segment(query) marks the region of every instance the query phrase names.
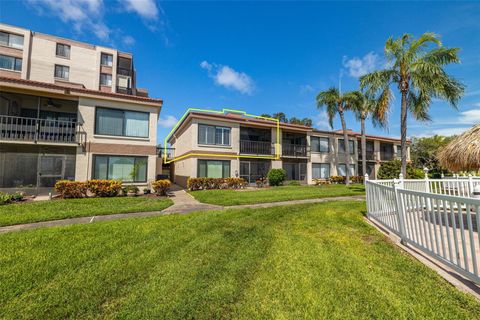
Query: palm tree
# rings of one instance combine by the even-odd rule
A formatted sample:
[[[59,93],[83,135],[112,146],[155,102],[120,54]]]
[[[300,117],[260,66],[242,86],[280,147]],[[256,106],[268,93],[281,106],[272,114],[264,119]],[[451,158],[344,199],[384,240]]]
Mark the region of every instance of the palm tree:
[[[285,114],[286,113],[281,112],[277,112],[277,113],[272,114],[272,117],[277,119],[281,122],[286,123],[288,122],[288,120]]]
[[[421,121],[427,121],[431,119],[428,113],[432,98],[447,100],[452,107],[457,108],[458,102],[464,91],[464,85],[446,73],[443,66],[453,63],[460,63],[458,55],[459,48],[450,48],[442,47],[439,36],[433,33],[425,33],[417,39],[413,39],[410,34],[405,34],[400,38],[396,39],[390,38],[386,41],[385,52],[388,62],[388,67],[383,70],[375,71],[360,78],[361,89],[367,88],[367,92],[379,95],[378,105],[379,109],[389,110],[392,98],[391,85],[396,85],[401,93],[401,113],[400,117],[401,133],[401,149],[402,163],[401,172],[406,177],[407,153],[407,112],[409,111],[414,118]]]
[[[362,98],[361,92],[357,91],[348,92],[344,94],[340,93],[338,89],[333,87],[318,94],[316,99],[319,110],[325,106],[330,126],[333,130],[333,121],[337,113],[340,117],[343,132],[344,140],[345,163],[346,169],[346,184],[348,185],[350,181],[349,165],[350,151],[347,128],[344,115],[345,111],[356,107],[361,102]]]
[[[361,125],[361,142],[362,164],[362,171],[364,175],[367,171],[366,162],[366,136],[365,123],[367,118],[371,117],[372,122],[375,127],[380,127],[384,128],[388,125],[387,116],[387,110],[378,108],[378,104],[376,99],[372,96],[363,92],[361,103],[355,105],[352,110],[355,114],[356,118],[360,121]]]

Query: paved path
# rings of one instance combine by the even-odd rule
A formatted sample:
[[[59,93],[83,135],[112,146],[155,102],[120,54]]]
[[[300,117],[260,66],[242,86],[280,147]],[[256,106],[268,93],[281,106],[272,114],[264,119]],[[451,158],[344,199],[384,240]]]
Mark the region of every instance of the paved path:
[[[175,203],[171,206],[161,211],[141,212],[105,215],[73,218],[33,223],[24,224],[2,227],[0,227],[0,233],[4,233],[46,227],[63,226],[77,224],[84,224],[102,221],[106,221],[136,217],[145,217],[161,215],[175,214],[185,214],[196,211],[204,211],[249,208],[266,208],[279,206],[317,203],[333,201],[365,201],[365,195],[313,199],[285,201],[279,202],[229,206],[222,206],[200,203],[184,190],[179,187],[174,185],[169,198]]]

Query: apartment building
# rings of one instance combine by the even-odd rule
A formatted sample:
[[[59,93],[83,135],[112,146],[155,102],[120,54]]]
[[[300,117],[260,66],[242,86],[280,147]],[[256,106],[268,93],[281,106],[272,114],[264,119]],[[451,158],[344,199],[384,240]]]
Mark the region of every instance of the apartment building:
[[[278,134],[276,122],[260,119],[250,118],[238,113],[215,114],[206,112],[189,112],[169,138],[166,158],[174,161],[166,165],[174,182],[185,187],[188,177],[241,177],[252,183],[265,176],[271,168],[282,168],[286,170],[288,180],[295,180],[312,185],[315,179],[325,179],[331,176],[346,175],[346,169],[350,170],[350,175],[362,175],[360,143],[360,134],[349,130],[349,168],[346,167],[343,133],[339,131],[323,131],[304,126],[282,123]],[[371,177],[375,177],[381,162],[393,159],[400,156],[399,140],[383,137],[367,135],[367,172]],[[276,147],[280,156],[276,158]]]
[[[0,24],[0,189],[27,189],[31,192],[38,192],[41,188],[51,189],[58,179],[69,179],[83,181],[94,178],[105,179],[119,179],[141,185],[155,179],[157,157],[156,146],[157,123],[163,100],[148,97],[148,91],[136,87],[135,72],[132,55],[114,49],[78,42],[7,25]]]

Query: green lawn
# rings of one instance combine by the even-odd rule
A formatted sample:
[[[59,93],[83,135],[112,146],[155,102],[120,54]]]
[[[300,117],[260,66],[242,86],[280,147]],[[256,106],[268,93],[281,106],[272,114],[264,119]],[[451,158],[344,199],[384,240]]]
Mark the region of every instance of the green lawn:
[[[399,249],[363,220],[364,203],[351,201],[259,209],[236,209],[193,214],[131,219],[9,233],[0,236],[0,319],[118,318],[127,319],[214,319],[218,318],[263,319],[475,319],[480,313],[480,303],[457,290],[432,271]]]
[[[231,190],[206,190],[189,192],[199,201],[205,203],[228,206],[237,205],[261,203],[319,198],[345,196],[360,195],[365,193],[365,189],[363,185],[359,184],[347,186],[339,184],[334,185],[318,186],[291,186],[273,187],[261,189]]]
[[[4,226],[34,222],[45,221],[77,217],[123,213],[153,211],[161,210],[173,204],[172,201],[166,198],[140,197],[117,197],[113,198],[101,198],[71,199],[46,201],[42,201],[20,204],[13,204],[0,206],[0,226]]]

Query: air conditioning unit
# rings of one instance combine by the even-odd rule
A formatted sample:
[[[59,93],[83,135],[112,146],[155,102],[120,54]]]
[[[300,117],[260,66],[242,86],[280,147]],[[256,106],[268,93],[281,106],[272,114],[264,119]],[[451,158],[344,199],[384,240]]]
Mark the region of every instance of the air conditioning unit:
[[[131,88],[131,77],[125,76],[120,76],[120,74],[117,78],[117,86],[123,88]]]

